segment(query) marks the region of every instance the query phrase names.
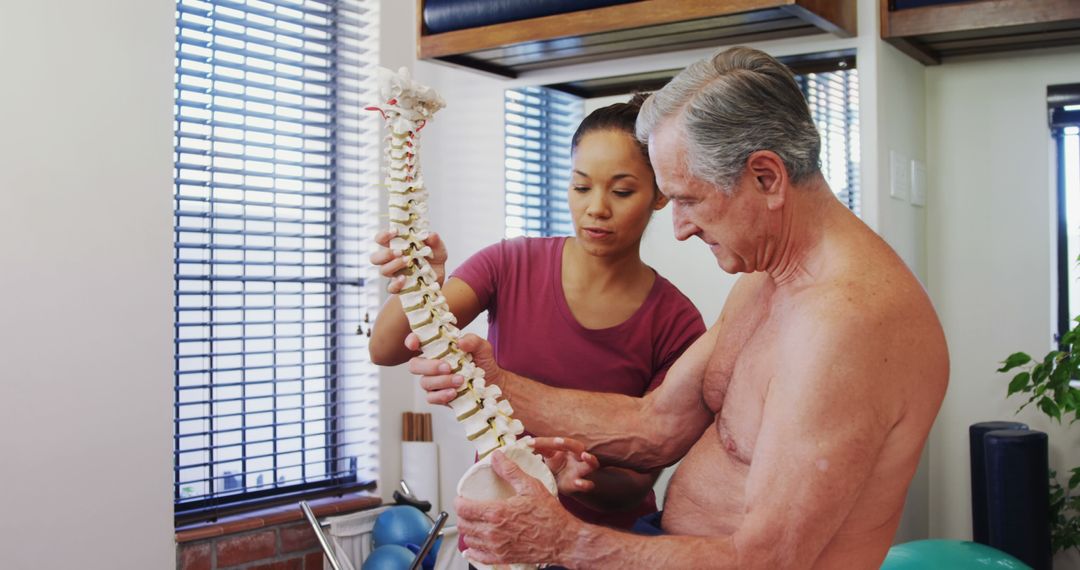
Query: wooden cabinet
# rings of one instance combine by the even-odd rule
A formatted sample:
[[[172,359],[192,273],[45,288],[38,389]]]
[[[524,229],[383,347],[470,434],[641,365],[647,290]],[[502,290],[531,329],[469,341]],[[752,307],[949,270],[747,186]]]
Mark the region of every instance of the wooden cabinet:
[[[881,0],[881,37],[912,57],[926,64],[937,64],[944,58],[952,56],[1010,50],[1080,44],[1080,0],[975,0],[895,10],[889,0]]]
[[[428,34],[423,25],[423,0],[418,0],[419,45],[418,57],[482,70],[510,77],[534,70],[645,54],[713,46],[732,45],[768,39],[826,32],[845,37],[854,36],[856,29],[855,0],[643,0],[619,5],[435,34]]]

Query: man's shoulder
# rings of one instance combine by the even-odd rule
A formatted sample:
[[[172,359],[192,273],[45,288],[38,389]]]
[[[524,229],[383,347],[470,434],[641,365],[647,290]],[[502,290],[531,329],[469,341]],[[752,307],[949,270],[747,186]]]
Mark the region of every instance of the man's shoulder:
[[[923,379],[943,377],[947,372],[948,360],[944,334],[935,311],[927,295],[913,275],[870,273],[866,275],[848,275],[825,281],[799,292],[788,301],[790,313],[781,335],[782,342],[808,360],[820,357],[830,367],[835,359],[842,358],[847,369],[870,365],[878,377],[898,379],[910,376],[910,371],[918,369]]]

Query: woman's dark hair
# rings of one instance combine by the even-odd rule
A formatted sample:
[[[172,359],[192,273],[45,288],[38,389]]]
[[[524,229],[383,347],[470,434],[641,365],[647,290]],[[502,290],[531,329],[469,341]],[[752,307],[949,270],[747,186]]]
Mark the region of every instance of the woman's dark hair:
[[[635,93],[627,103],[616,103],[595,110],[585,117],[579,125],[572,138],[571,145],[571,154],[575,153],[581,139],[590,132],[612,130],[621,131],[626,133],[636,140],[636,121],[643,102],[648,98],[649,93]],[[647,163],[649,162],[647,146],[637,142]]]

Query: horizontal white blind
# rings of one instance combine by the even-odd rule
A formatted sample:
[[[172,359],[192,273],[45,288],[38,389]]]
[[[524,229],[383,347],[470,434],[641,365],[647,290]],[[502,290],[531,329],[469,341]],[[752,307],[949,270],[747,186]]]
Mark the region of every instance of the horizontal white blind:
[[[371,0],[178,0],[175,129],[175,499],[177,512],[213,510],[231,504],[375,479],[377,467],[377,375],[367,356],[366,337],[356,334],[366,309],[378,301],[367,258],[377,219],[375,123],[359,109],[371,101],[377,3]]]
[[[853,68],[819,73],[810,73],[796,76],[807,100],[812,116],[821,138],[820,166],[824,176],[839,199],[856,214],[860,214],[859,170],[860,164],[858,98],[858,71]]]
[[[571,166],[570,144],[574,132],[583,117],[584,101],[580,98],[551,89],[540,87],[506,90],[504,111],[505,129],[505,167],[506,237],[568,235],[574,232],[567,203]]]
[[[506,91],[504,115],[505,121],[506,237],[568,235],[574,230],[566,202],[571,168],[570,145],[572,135],[583,115],[584,99],[549,88],[533,87]],[[821,136],[822,145],[820,163],[823,174],[840,200],[858,215],[860,211],[859,164],[858,70],[842,68],[834,71],[796,75],[797,80],[808,102],[814,122]]]

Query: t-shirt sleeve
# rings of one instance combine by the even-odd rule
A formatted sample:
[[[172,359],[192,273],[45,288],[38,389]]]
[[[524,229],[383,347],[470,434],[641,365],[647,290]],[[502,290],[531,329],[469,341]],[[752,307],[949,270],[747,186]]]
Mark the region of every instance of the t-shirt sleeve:
[[[500,268],[504,265],[506,241],[502,240],[481,250],[469,258],[451,273],[450,277],[460,279],[470,286],[476,295],[480,304],[493,314],[497,304],[497,294],[500,284]]]
[[[654,342],[658,343],[657,367],[652,379],[646,391],[651,391],[660,386],[673,363],[707,330],[700,313],[692,303],[676,289],[672,291],[674,298],[671,303],[670,312],[665,311],[670,317],[664,321]]]

